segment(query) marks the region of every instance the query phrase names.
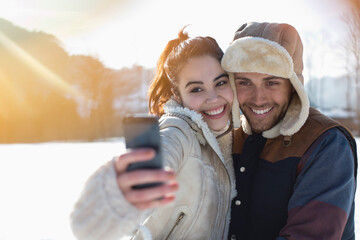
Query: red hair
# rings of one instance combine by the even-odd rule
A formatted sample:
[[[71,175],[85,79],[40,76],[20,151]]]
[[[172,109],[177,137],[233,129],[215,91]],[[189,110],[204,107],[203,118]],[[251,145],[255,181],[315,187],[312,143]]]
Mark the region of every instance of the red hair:
[[[207,55],[212,56],[220,62],[223,55],[223,52],[215,40],[210,37],[196,37],[190,38],[187,33],[183,32],[185,27],[178,32],[178,38],[169,41],[158,60],[156,73],[151,83],[148,91],[149,97],[149,105],[150,113],[155,114],[160,117],[164,113],[163,108],[164,104],[172,97],[173,93],[177,94],[177,80],[179,72],[184,64],[191,58]]]

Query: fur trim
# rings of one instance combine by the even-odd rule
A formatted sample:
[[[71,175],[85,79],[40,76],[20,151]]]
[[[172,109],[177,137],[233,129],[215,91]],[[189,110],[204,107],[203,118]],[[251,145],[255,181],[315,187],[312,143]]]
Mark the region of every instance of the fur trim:
[[[251,127],[244,115],[241,115],[240,119],[241,117],[242,128],[245,133],[249,135],[253,134],[252,133]]]
[[[294,66],[292,58],[285,48],[273,41],[258,37],[244,37],[236,40],[230,45],[226,51],[221,63],[224,70],[230,73],[243,72],[253,72],[271,75],[289,79],[296,92],[293,96],[287,111],[282,121],[277,125],[271,129],[263,132],[263,136],[267,138],[274,138],[280,135],[290,136],[296,133],[303,125],[306,121],[309,113],[310,104],[308,98],[301,81],[294,71]],[[245,117],[242,123],[243,130],[247,133],[251,133],[251,129]]]
[[[280,135],[281,125],[282,127],[283,121],[282,119],[279,123],[270,129],[266,131],[265,130],[262,134],[263,137],[268,138],[275,138]]]
[[[215,136],[208,126],[206,122],[203,121],[202,115],[193,110],[186,108],[182,106],[177,102],[173,99],[170,99],[164,106],[164,112],[170,114],[179,114],[187,117],[191,119],[197,126],[197,127],[201,129],[202,133],[202,134],[196,131],[194,131],[195,134],[200,143],[204,145],[206,144],[206,142],[211,146],[218,155],[220,158],[222,162],[224,162],[224,158],[219,146],[218,142]]]
[[[275,42],[263,38],[255,37],[245,37],[236,40],[228,47],[221,62],[223,69],[228,72],[253,72],[267,74],[287,78],[291,77],[293,70],[293,63],[291,57],[285,48]]]
[[[234,79],[234,75],[233,73],[229,73],[229,77],[230,85],[233,91],[234,99],[232,107],[232,116],[233,126],[236,130],[236,128],[240,128],[241,124],[240,119],[240,109],[237,97],[237,93]]]
[[[235,170],[233,165],[232,150],[233,135],[231,131],[229,133],[219,138],[218,139],[218,140],[220,147],[223,151],[225,162],[224,164],[229,176],[231,186],[230,203],[237,196],[236,183]],[[230,206],[227,214],[226,217],[226,224],[225,231],[226,231],[224,236],[227,236],[228,234],[231,218],[231,208]]]
[[[303,86],[295,73],[290,77],[290,82],[291,82],[297,94],[293,94],[292,98],[291,103],[284,118],[284,123],[280,131],[281,135],[288,136],[295,134],[304,124],[308,118],[309,114],[310,105],[308,97]]]
[[[233,164],[232,151],[233,136],[232,132],[229,132],[229,133],[225,135],[218,139],[219,145],[222,150],[223,150],[224,160],[224,164],[228,172],[231,184],[231,201],[237,194],[236,187],[236,183],[235,172]]]

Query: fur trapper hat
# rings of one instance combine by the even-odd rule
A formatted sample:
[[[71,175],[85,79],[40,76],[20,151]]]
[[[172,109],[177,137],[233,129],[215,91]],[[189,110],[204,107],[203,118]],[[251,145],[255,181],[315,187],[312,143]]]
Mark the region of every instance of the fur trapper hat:
[[[258,23],[253,22],[242,25],[235,34],[234,40],[227,49],[221,63],[224,70],[229,73],[230,81],[234,81],[234,73],[243,72],[252,72],[266,74],[285,78],[289,79],[295,91],[292,95],[291,102],[284,117],[277,125],[270,129],[263,132],[263,136],[267,138],[274,138],[280,135],[287,136],[291,136],[300,130],[300,129],[306,121],[309,113],[310,106],[308,98],[303,86],[303,63],[302,59],[303,51],[303,46],[299,35],[295,28],[288,24],[268,23]],[[247,134],[251,134],[251,129],[247,120],[243,117],[242,122],[243,129]]]

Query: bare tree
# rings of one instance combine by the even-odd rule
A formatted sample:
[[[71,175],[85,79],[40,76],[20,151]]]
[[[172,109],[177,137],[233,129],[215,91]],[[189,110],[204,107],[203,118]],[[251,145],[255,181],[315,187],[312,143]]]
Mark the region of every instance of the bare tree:
[[[317,99],[316,85],[315,80],[313,64],[315,63],[313,61],[314,57],[314,53],[316,49],[316,41],[314,35],[308,34],[304,36],[304,40],[305,44],[304,48],[305,60],[306,66],[305,67],[307,71],[307,76],[304,76],[306,81],[307,81],[307,85],[306,83],[309,98],[312,105],[317,107],[318,102]]]
[[[345,43],[346,52],[348,53],[347,58],[348,56],[347,62],[348,64],[346,68],[348,72],[348,78],[354,83],[352,84],[355,88],[356,100],[356,104],[355,104],[357,132],[356,134],[360,134],[360,12],[355,9],[352,9],[349,14],[343,17],[343,20],[347,26],[347,40]]]
[[[342,44],[341,52],[340,57],[341,57],[345,59],[345,69],[346,73],[345,76],[346,82],[345,95],[346,97],[345,110],[349,112],[356,111],[356,105],[354,109],[354,107],[352,103],[353,98],[352,98],[354,93],[357,93],[354,90],[353,84],[354,84],[352,76],[351,65],[351,54],[349,54],[349,49],[348,49],[346,44]]]
[[[327,52],[326,44],[328,44],[329,40],[329,35],[326,31],[322,31],[317,37],[313,34],[307,34],[304,39],[305,43],[304,49],[306,68],[308,74],[307,77],[309,82],[307,84],[307,89],[311,104],[315,107],[322,109],[325,105],[325,98],[324,93],[325,85],[324,87],[326,77],[323,75],[327,72],[324,72],[325,68],[325,60]],[[320,77],[315,75],[317,71],[321,71]],[[315,66],[315,62],[318,64]]]

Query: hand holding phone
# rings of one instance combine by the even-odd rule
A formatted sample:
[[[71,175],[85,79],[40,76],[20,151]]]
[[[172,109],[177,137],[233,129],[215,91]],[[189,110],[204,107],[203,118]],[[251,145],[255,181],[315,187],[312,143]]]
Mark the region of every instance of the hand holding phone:
[[[133,163],[151,159],[155,156],[155,152],[148,149],[142,149],[144,148],[134,150],[121,154],[115,162],[115,169],[117,173],[117,180],[119,188],[126,200],[140,210],[162,206],[174,201],[176,192],[178,189],[178,184],[176,180],[176,175],[174,171],[170,169],[160,169],[156,170],[152,169],[148,170],[142,170],[126,171],[126,168]],[[134,189],[132,186],[145,183],[144,179],[152,179],[156,182],[163,182],[162,185],[155,187],[140,189]]]

